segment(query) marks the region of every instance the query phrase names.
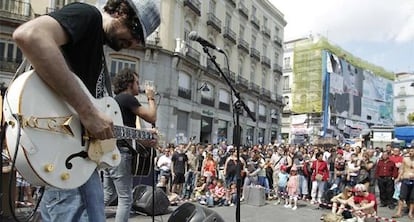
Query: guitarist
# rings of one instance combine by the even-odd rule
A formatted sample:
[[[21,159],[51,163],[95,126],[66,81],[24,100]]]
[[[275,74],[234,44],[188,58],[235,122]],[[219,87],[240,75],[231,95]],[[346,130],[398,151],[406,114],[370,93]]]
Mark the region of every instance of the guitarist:
[[[110,168],[104,170],[104,198],[106,206],[109,204],[118,196],[118,204],[115,219],[115,221],[120,222],[122,221],[127,222],[128,220],[133,200],[132,189],[133,191],[133,176],[131,172],[132,150],[127,147],[131,147],[131,144],[126,144],[131,141],[122,140],[118,140],[117,145],[121,153],[121,162],[118,166]],[[139,92],[139,79],[138,74],[131,69],[125,68],[116,75],[113,81],[114,91],[116,95],[115,99],[119,104],[121,111],[124,125],[135,128],[136,120],[137,116],[150,123],[155,123],[157,118],[156,111],[156,105],[154,99],[155,94],[153,88],[148,87],[145,91],[148,101],[148,108],[142,106],[135,97]]]
[[[39,76],[53,91],[74,108],[87,132],[93,137],[100,140],[114,138],[113,121],[106,115],[97,109],[76,80],[75,75],[79,77],[93,96],[98,97],[103,95],[105,83],[104,52],[103,45],[105,44],[117,51],[146,43],[144,39],[157,28],[160,22],[159,11],[154,0],[108,0],[103,11],[99,11],[96,7],[82,3],[76,3],[70,4],[55,12],[38,17],[18,27],[13,34],[13,38],[25,56],[36,70]],[[65,190],[47,187],[41,202],[42,221],[46,222],[53,221],[63,222],[68,221],[86,221],[101,222],[105,221],[103,190],[99,175],[95,171],[86,183],[78,188]]]

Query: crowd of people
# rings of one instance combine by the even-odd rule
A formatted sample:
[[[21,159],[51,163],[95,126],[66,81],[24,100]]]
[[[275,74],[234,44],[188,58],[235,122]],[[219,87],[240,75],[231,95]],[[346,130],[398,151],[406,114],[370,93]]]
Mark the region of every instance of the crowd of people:
[[[236,182],[239,177],[242,183],[241,201],[244,201],[246,188],[251,185],[264,187],[267,200],[275,200],[274,205],[282,204],[287,208],[296,210],[298,200],[308,200],[313,204],[320,204],[332,207],[332,213],[348,218],[353,217],[368,221],[374,217],[382,206],[396,211],[392,218],[398,218],[402,216],[404,206],[408,207],[408,217],[413,219],[414,149],[401,149],[390,146],[370,148],[356,146],[352,148],[348,143],[343,146],[289,145],[258,145],[240,148],[240,161],[237,161],[237,153],[235,147],[224,143],[200,145],[190,142],[189,144],[169,145],[162,149],[155,162],[156,166],[157,178],[165,178],[167,182],[162,185],[168,193],[174,193],[178,199],[192,199],[210,207],[217,206],[231,206],[236,204]],[[237,174],[237,164],[240,164],[241,173]],[[379,191],[379,201],[374,197]]]

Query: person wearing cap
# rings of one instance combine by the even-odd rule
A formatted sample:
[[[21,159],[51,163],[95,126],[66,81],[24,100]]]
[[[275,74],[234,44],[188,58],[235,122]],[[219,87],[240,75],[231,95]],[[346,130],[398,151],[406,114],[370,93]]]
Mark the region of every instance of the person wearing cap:
[[[160,24],[159,10],[155,1],[147,0],[143,1],[133,0],[109,0],[101,13],[96,7],[82,3],[76,3],[70,4],[57,11],[36,18],[23,24],[14,31],[13,38],[24,55],[36,70],[37,75],[63,100],[69,104],[78,115],[80,121],[90,136],[100,140],[114,138],[113,121],[95,106],[75,77],[78,76],[91,94],[97,98],[102,97],[104,92],[111,93],[109,76],[105,76],[104,59],[104,51],[103,47],[105,44],[117,51],[143,44],[146,37],[154,31]],[[57,221],[61,222],[70,221],[91,221],[98,222],[105,221],[105,217],[102,185],[97,171],[95,171],[86,183],[75,189],[64,190],[47,187],[41,202],[41,209],[42,221]],[[60,201],[55,201],[58,197]]]

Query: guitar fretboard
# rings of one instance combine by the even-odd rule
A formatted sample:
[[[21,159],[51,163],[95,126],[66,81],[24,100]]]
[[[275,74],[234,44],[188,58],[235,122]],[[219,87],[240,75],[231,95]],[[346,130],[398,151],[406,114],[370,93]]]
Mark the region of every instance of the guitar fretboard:
[[[152,133],[148,131],[140,130],[135,128],[123,126],[114,126],[114,130],[115,138],[118,139],[126,139],[145,140],[150,140],[154,139],[154,137]]]

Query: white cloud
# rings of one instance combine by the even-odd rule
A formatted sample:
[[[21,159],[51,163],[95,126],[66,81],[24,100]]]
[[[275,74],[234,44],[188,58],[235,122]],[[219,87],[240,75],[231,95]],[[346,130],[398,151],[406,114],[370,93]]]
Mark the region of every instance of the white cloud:
[[[311,1],[307,0],[270,0],[284,15],[288,23],[285,29],[285,39],[290,39],[306,35],[319,33],[338,43],[352,41],[365,41],[384,42],[388,41],[405,42],[410,42],[414,41],[414,5],[412,0],[395,0],[393,1],[385,0],[315,0]]]

